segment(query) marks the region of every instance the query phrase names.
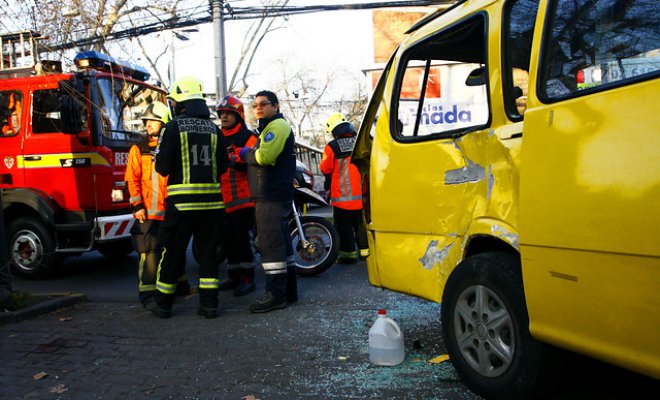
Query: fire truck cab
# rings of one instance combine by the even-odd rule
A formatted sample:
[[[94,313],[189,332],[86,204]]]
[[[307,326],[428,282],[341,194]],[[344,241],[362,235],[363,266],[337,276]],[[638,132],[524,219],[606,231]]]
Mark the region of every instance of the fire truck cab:
[[[150,74],[140,67],[94,52],[82,52],[73,59],[78,71],[64,74],[56,63],[39,61],[35,49],[37,36],[33,31],[1,36],[2,58],[0,65],[0,174],[1,202],[8,236],[12,267],[15,272],[30,278],[43,278],[54,273],[64,256],[95,250],[109,256],[122,256],[132,251],[130,235],[133,219],[124,177],[129,147],[139,139],[142,126],[139,117],[147,105],[156,100],[166,102],[164,90],[145,83]]]

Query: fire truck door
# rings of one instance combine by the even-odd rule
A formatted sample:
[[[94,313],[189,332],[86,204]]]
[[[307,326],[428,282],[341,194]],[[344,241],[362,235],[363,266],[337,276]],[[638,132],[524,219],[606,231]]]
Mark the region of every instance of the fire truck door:
[[[0,170],[0,187],[22,186],[24,179],[23,169],[19,165],[19,158],[22,154],[22,147],[23,139],[26,130],[25,117],[24,97],[22,92],[18,90],[0,90]]]

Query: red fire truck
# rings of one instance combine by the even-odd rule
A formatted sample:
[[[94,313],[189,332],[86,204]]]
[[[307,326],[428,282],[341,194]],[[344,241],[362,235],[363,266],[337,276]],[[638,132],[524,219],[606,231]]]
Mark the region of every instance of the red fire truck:
[[[56,63],[37,60],[37,35],[32,31],[0,36],[2,55],[0,59],[0,197],[9,241],[12,269],[22,276],[38,279],[54,274],[65,256],[96,250],[107,256],[124,256],[132,251],[129,232],[133,222],[124,176],[129,148],[138,140],[142,126],[139,116],[148,104],[156,100],[165,102],[165,91],[145,83],[150,74],[140,67],[94,52],[82,52],[75,57],[76,72],[63,73]]]

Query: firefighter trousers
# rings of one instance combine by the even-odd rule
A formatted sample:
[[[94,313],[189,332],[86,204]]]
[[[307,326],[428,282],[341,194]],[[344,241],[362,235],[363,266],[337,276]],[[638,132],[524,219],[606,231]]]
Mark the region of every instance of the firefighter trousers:
[[[156,274],[161,255],[161,248],[158,242],[158,234],[161,223],[159,220],[147,220],[141,223],[136,221],[131,230],[131,239],[134,249],[138,252],[140,257],[138,263],[138,285],[139,301],[144,304],[155,295],[156,289]]]
[[[227,227],[225,234],[225,238],[224,242],[227,256],[228,265],[236,265],[244,263],[248,264],[254,262],[254,256],[251,241],[251,234],[254,230],[255,222],[255,212],[253,207],[249,207],[226,213]]]
[[[218,308],[218,266],[216,260],[216,250],[219,236],[225,225],[225,214],[223,210],[216,209],[212,210],[179,211],[174,205],[168,204],[159,234],[159,240],[163,248],[161,261],[158,270],[158,278],[156,282],[157,293],[156,300],[160,308],[171,309],[176,289],[178,279],[185,270],[186,252],[192,236],[199,238],[201,263],[199,271],[200,278],[199,287],[199,296],[200,306],[207,308]]]
[[[358,259],[358,249],[361,257],[365,257],[368,253],[368,241],[365,227],[363,222],[362,213],[362,209],[356,210],[348,210],[337,207],[333,207],[334,224],[339,234],[339,238],[340,250],[339,257],[345,259]],[[356,248],[356,240],[357,242],[357,251]]]

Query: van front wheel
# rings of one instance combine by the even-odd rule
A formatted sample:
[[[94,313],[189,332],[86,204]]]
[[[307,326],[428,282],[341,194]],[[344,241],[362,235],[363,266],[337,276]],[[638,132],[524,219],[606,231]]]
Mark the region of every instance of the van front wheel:
[[[459,375],[472,390],[488,399],[523,399],[541,397],[546,394],[554,383],[553,352],[549,347],[533,339],[528,329],[529,323],[518,256],[505,253],[482,253],[464,260],[451,275],[444,290],[441,309],[443,334],[450,358]]]

